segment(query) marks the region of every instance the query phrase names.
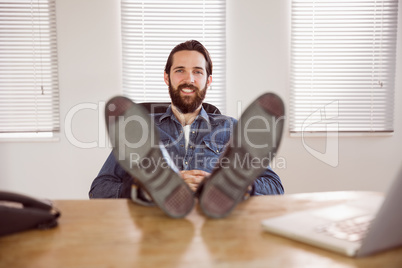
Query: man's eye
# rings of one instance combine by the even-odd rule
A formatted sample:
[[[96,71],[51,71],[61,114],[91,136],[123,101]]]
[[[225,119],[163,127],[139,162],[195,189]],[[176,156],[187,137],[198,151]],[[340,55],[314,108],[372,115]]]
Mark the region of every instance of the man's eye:
[[[179,73],[180,73],[184,71],[179,69],[174,72]]]
[[[195,71],[196,74],[201,74],[202,76],[203,72],[201,71]]]

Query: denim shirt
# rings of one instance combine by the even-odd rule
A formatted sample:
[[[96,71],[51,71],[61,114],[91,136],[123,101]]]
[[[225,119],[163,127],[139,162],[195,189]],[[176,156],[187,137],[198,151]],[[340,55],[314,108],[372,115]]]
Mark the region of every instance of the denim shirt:
[[[237,122],[234,118],[217,114],[209,114],[202,108],[199,114],[190,126],[190,131],[188,144],[186,149],[185,137],[183,128],[169,107],[165,113],[157,114],[150,114],[154,123],[159,130],[160,140],[165,147],[171,158],[179,170],[202,170],[211,173],[217,163],[220,156],[226,148],[233,133],[234,127]],[[135,182],[132,178],[118,163],[115,159],[114,155],[111,153],[97,176],[93,182],[89,194],[90,198],[130,198],[131,186]],[[270,167],[268,167],[253,183],[250,195],[266,195],[283,194],[284,190],[279,177]]]

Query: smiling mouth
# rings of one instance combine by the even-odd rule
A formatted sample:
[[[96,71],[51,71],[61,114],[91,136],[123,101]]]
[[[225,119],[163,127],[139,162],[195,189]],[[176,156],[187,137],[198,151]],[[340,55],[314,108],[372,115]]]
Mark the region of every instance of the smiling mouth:
[[[195,91],[192,89],[187,88],[183,88],[180,90],[184,93],[192,93]]]

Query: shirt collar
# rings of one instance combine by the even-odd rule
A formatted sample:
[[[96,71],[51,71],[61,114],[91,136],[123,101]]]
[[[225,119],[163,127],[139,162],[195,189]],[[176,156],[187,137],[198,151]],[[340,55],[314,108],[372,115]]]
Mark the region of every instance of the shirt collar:
[[[160,122],[166,118],[171,118],[171,120],[174,120],[178,122],[178,121],[173,113],[172,109],[170,104],[169,106],[164,114],[160,117],[159,122]],[[202,106],[200,112],[197,116],[194,121],[198,120],[200,118],[204,119],[208,124],[210,123],[209,118],[207,113],[203,107]]]

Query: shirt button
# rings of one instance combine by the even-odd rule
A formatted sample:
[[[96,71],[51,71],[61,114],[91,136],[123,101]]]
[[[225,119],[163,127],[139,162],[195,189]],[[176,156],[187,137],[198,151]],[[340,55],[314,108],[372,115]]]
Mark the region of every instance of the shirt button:
[[[216,150],[216,152],[219,152],[219,150]]]
[[[188,165],[188,162],[186,160],[185,164]]]
[[[195,131],[192,131],[193,134],[195,134]]]

